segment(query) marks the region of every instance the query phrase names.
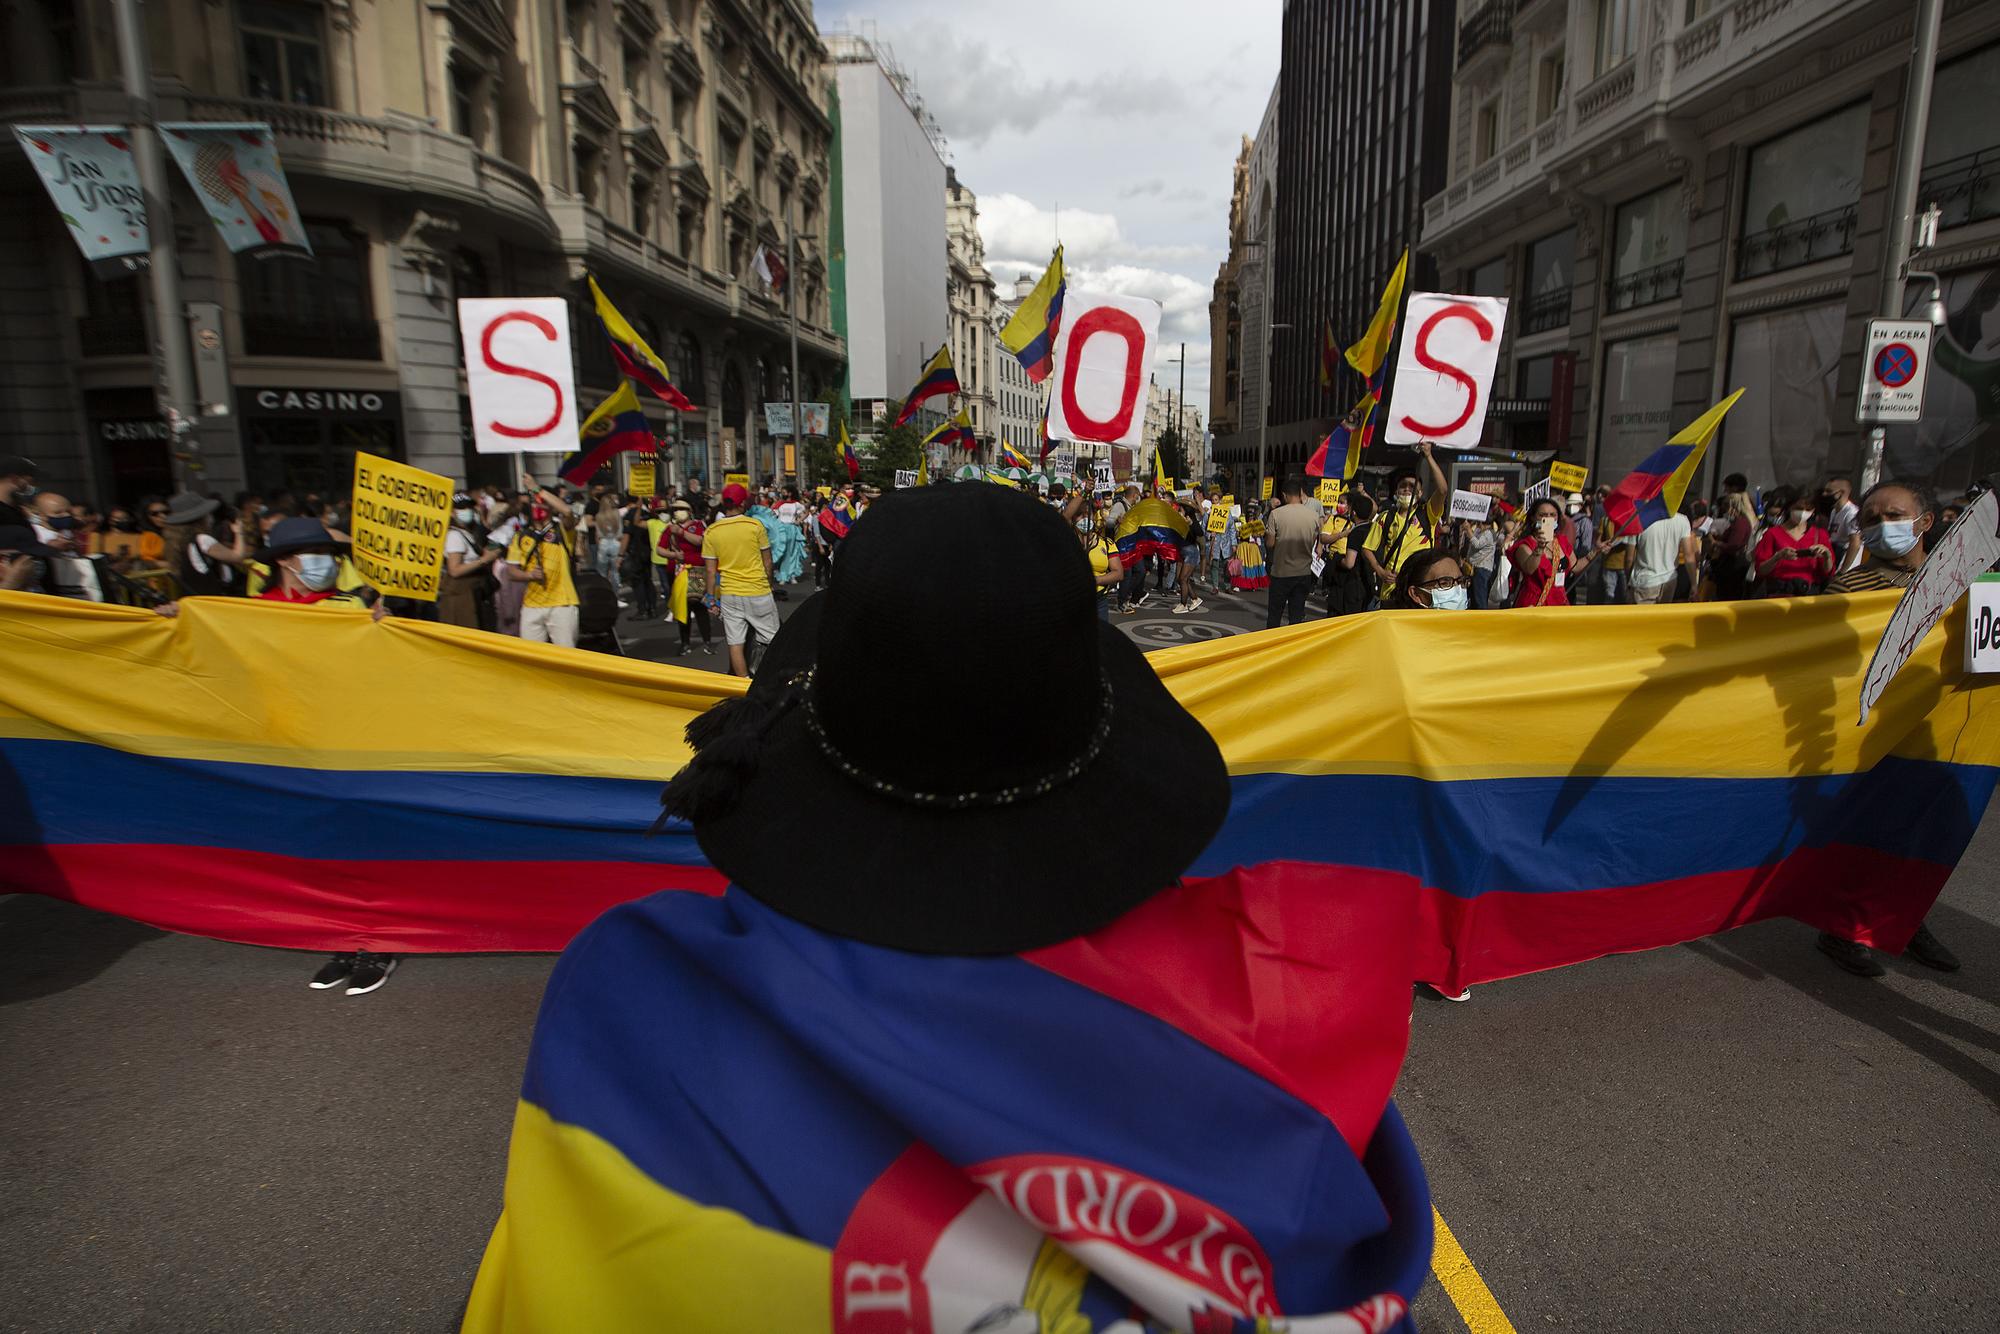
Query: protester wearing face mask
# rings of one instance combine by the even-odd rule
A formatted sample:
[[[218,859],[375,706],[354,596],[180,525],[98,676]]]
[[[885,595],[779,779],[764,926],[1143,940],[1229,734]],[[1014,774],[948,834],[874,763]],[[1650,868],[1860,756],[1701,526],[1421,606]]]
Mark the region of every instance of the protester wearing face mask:
[[[437,609],[440,622],[472,629],[484,628],[480,617],[479,594],[489,576],[487,572],[497,561],[501,553],[497,548],[482,551],[484,530],[473,496],[465,493],[455,495],[452,524],[445,541],[444,576],[440,583]]]
[[[1112,593],[1124,579],[1124,568],[1116,548],[1085,506],[1078,505],[1073,516],[1073,524],[1079,540],[1087,553],[1097,594],[1097,611],[1100,621],[1108,622],[1111,618]]]
[[[1561,509],[1553,499],[1545,498],[1535,501],[1526,514],[1524,529],[1508,550],[1518,590],[1513,605],[1517,607],[1566,606],[1569,577],[1577,569],[1574,548],[1569,537],[1561,531],[1562,522]]]
[[[1840,571],[1852,570],[1862,559],[1864,548],[1859,535],[1859,509],[1852,497],[1852,483],[1846,478],[1837,476],[1828,479],[1822,490],[1820,507],[1826,518],[1826,526]]]
[[[1386,605],[1390,609],[1427,609],[1443,611],[1460,611],[1468,609],[1471,603],[1471,574],[1457,557],[1438,549],[1428,549],[1413,553],[1399,569],[1396,582]]]
[[[17,456],[0,456],[0,527],[29,528],[29,516],[23,504],[34,495],[38,467],[32,460]]]
[[[1777,525],[1768,529],[1759,540],[1753,555],[1753,564],[1763,597],[1808,595],[1817,593],[1834,570],[1834,557],[1831,539],[1824,529],[1815,524],[1811,500],[1786,487],[1772,497],[1770,505],[1782,515]]]
[[[254,557],[275,575],[256,600],[351,610],[376,605],[377,600],[364,591],[350,591],[339,588],[340,562],[346,546],[317,519],[301,516],[282,519],[272,529],[263,548]],[[378,619],[384,611],[378,607]]]
[[[1595,550],[1597,526],[1591,508],[1581,493],[1569,494],[1565,508],[1571,528],[1572,540],[1575,549],[1587,553]],[[1580,578],[1569,589],[1572,605],[1583,605],[1589,601],[1589,580]]]
[[[1416,473],[1405,470],[1392,477],[1389,500],[1375,527],[1363,541],[1362,554],[1375,578],[1383,585],[1393,585],[1397,571],[1413,552],[1433,545],[1433,535],[1444,521],[1450,491],[1429,441],[1417,446],[1424,462],[1425,478],[1421,484]]]
[[[549,489],[535,487],[531,477],[523,477],[531,494],[526,523],[509,544],[501,571],[503,578],[525,586],[520,623],[521,639],[575,648],[581,606],[572,575],[573,561],[570,536],[571,510],[567,503]]]

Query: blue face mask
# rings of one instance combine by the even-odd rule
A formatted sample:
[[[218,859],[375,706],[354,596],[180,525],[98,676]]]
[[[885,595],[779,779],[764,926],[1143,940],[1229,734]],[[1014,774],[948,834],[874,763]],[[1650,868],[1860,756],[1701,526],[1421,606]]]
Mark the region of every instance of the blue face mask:
[[[1469,607],[1469,590],[1461,586],[1454,586],[1448,589],[1430,592],[1430,608],[1436,610],[1462,611]]]
[[[1893,558],[1906,554],[1916,545],[1918,538],[1914,528],[1914,520],[1883,521],[1863,529],[1861,534],[1864,546],[1869,553],[1881,558]]]
[[[325,591],[333,587],[337,578],[337,562],[333,555],[325,553],[303,553],[298,557],[299,565],[298,574],[301,581],[309,591]]]

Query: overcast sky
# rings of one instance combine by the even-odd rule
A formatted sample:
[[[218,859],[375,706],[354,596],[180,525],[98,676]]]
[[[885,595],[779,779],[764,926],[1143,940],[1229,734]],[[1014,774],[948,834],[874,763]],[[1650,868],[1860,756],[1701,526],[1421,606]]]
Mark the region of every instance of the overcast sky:
[[[1225,247],[1233,165],[1243,136],[1255,132],[1278,72],[1281,0],[1065,0],[1025,0],[974,6],[922,0],[815,0],[820,29],[857,31],[890,45],[947,137],[958,178],[978,196],[988,266],[1003,289],[1024,269],[1041,270],[1055,242],[1057,207],[1071,285],[1153,297],[1165,306],[1158,378],[1177,385],[1178,342],[1187,340],[1187,396],[1206,413],[1209,354],[1208,302]]]

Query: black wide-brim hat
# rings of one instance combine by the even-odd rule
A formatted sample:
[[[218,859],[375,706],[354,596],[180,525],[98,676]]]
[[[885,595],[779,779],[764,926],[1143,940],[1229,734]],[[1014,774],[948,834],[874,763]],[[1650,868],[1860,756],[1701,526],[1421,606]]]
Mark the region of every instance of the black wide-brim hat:
[[[272,527],[263,544],[251,558],[257,563],[269,565],[287,556],[308,551],[321,551],[338,554],[349,550],[351,544],[337,540],[320,520],[302,516],[284,518]]]
[[[835,934],[914,952],[982,955],[1021,952],[1091,932],[1174,884],[1219,830],[1231,800],[1227,771],[1213,738],[1175,699],[1130,639],[1098,619],[1088,557],[1056,510],[1006,487],[913,488],[886,496],[857,521],[836,563],[830,589],[801,605],[775,636],[745,699],[718,706],[688,728],[698,756],[662,794],[668,812],[689,817],[707,858],[743,890],[784,914]]]

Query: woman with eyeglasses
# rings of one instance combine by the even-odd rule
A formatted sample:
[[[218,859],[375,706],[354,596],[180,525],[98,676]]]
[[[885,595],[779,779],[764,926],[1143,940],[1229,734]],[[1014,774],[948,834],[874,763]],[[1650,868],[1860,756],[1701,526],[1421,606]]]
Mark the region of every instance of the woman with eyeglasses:
[[[1470,604],[1471,573],[1458,557],[1438,548],[1426,548],[1413,553],[1405,559],[1398,572],[1387,606],[1392,609],[1403,608],[1459,611],[1467,609]]]

